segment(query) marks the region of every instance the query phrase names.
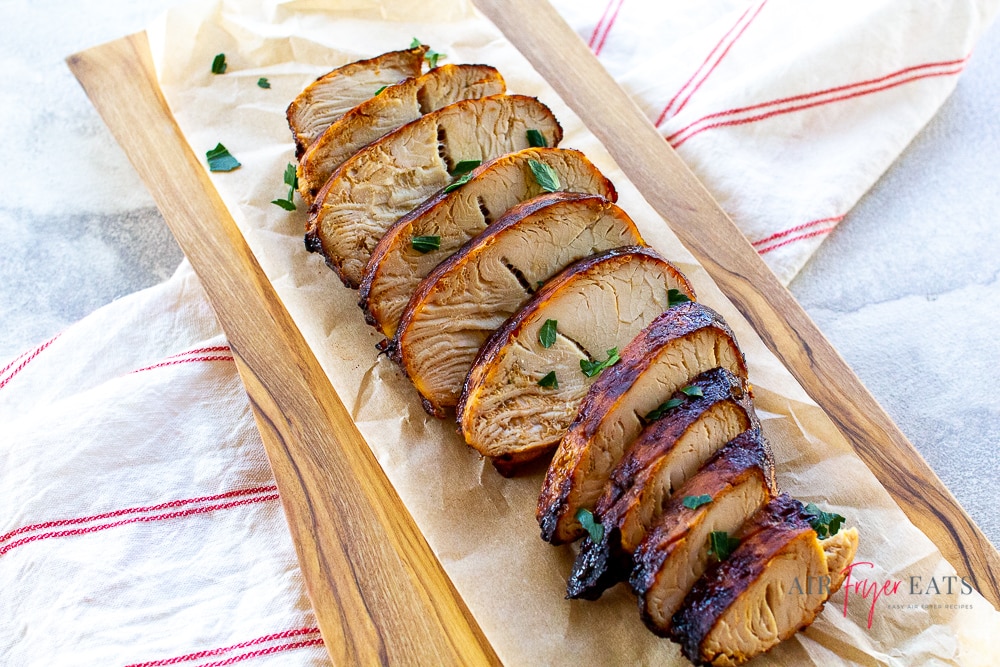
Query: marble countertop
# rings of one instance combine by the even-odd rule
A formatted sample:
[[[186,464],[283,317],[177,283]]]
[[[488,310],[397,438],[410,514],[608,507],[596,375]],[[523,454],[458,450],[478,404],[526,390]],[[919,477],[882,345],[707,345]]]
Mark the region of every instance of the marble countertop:
[[[995,113],[1000,103],[1000,28],[994,25],[979,44],[953,95],[894,165],[837,228],[790,287],[797,298],[994,544],[1000,545],[1000,486],[993,478],[1000,449],[1000,400],[995,385],[1000,365],[1000,219],[1000,121]],[[0,253],[0,359],[8,358],[49,337],[109,301],[162,280],[171,274],[183,257],[146,190],[62,60],[66,55],[141,29],[174,0],[134,3],[123,0],[85,0],[74,3],[17,0],[4,4],[5,21],[0,29],[0,141],[4,158],[0,167],[0,224],[4,252]]]

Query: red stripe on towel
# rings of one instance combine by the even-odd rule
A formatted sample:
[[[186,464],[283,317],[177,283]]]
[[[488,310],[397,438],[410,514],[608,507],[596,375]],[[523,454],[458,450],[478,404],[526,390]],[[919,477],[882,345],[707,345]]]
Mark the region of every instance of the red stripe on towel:
[[[61,332],[35,348],[29,353],[23,353],[4,368],[0,373],[1,376],[8,371],[18,360],[23,358],[27,354],[26,358],[10,372],[8,376],[0,381],[0,390],[15,377],[18,373],[56,340],[61,336]]]
[[[603,27],[603,25],[612,7],[616,0],[609,0],[609,1],[595,27],[587,46],[593,50],[599,34]]]
[[[277,486],[271,485],[269,486],[236,490],[214,495],[169,501],[157,505],[126,508],[99,514],[76,518],[50,521],[24,526],[0,536],[0,543],[4,542],[17,535],[39,530],[68,525],[78,525],[83,523],[139,513],[160,511],[197,503],[209,502],[256,494],[277,492]]]
[[[179,359],[174,359],[162,362],[149,366],[133,370],[131,373],[135,373],[152,370],[175,365],[192,362],[230,361],[234,361],[234,357],[227,355],[206,355],[208,356],[190,357]]]
[[[750,123],[780,115],[865,96],[925,78],[956,75],[962,71],[969,56],[962,59],[914,66],[877,78],[784,98],[710,114],[699,119],[668,136],[667,140],[676,148],[692,137],[709,129]],[[705,124],[708,121],[765,109],[771,109],[763,113]],[[942,67],[949,68],[938,71],[926,71],[902,78],[896,78],[913,72]],[[843,94],[816,100],[821,97],[842,92]],[[793,104],[801,101],[806,103],[800,104]]]
[[[314,640],[295,642],[288,644],[271,647],[235,656],[225,660],[202,664],[197,667],[223,667],[249,659],[300,648],[325,645],[323,639],[319,638]]]
[[[835,229],[836,225],[834,225],[829,227],[790,238],[773,245],[763,248],[757,249],[758,254],[762,255],[795,242],[827,234],[831,232]]]
[[[133,517],[119,521],[68,530],[35,534],[10,543],[0,548],[0,556],[19,546],[40,540],[88,534],[135,523],[146,523],[208,513],[213,511],[238,507],[279,499],[279,495],[275,493],[269,495],[254,497],[231,502],[194,508],[157,515],[146,515]]]
[[[218,656],[236,650],[246,648],[268,642],[319,633],[319,627],[312,627],[286,631],[267,635],[251,640],[225,647],[201,651],[171,658],[131,664],[125,667],[163,667],[189,661]]]
[[[222,346],[216,346],[204,347],[186,351],[166,357],[167,359],[171,359],[184,356],[198,354],[202,354],[210,352],[230,352],[230,348],[227,344]]]
[[[609,34],[616,20],[620,10],[625,0],[618,0],[618,4],[610,18],[607,26],[602,37],[594,50],[595,55],[599,56],[603,48]]]
[[[680,112],[688,102],[692,96],[702,85],[726,56],[732,47],[761,11],[767,0],[763,0],[757,6],[750,18],[743,24],[744,19],[754,7],[748,7],[727,32],[719,40],[702,63],[685,83],[669,101],[655,122],[655,126],[659,127],[666,119],[668,115],[673,116]],[[692,82],[696,79],[706,66],[710,67],[686,95],[677,108],[673,109],[674,105]],[[739,31],[717,58],[713,58],[730,36],[738,27]]]
[[[845,215],[837,216],[814,220],[776,233],[762,239],[752,242],[752,245],[756,247],[786,236],[793,233],[822,223],[833,222],[835,223],[841,221]]]

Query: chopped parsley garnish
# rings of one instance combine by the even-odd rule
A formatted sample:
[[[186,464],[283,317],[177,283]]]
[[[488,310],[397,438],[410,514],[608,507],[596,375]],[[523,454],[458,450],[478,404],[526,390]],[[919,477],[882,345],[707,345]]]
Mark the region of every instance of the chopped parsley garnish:
[[[551,371],[538,381],[538,385],[544,388],[558,388],[558,382],[555,371]]]
[[[680,392],[684,394],[689,397],[700,397],[704,396],[702,388],[696,385],[688,385],[680,389]]]
[[[555,343],[557,328],[557,320],[547,319],[540,329],[538,337],[543,348],[550,348]]]
[[[620,361],[619,353],[617,348],[607,349],[608,358],[604,361],[592,361],[585,359],[580,360],[581,371],[588,377],[594,377],[600,373],[605,369]]]
[[[433,68],[437,67],[438,60],[447,57],[446,54],[437,52],[429,48],[424,57],[428,64],[429,68],[433,69]],[[422,46],[422,42],[418,38],[414,37],[411,42],[410,47],[412,49]]]
[[[440,236],[435,235],[433,236],[414,236],[411,240],[411,245],[413,249],[425,254],[432,251],[440,248]]]
[[[451,176],[456,177],[469,173],[481,165],[481,160],[461,160],[452,169],[450,173]]]
[[[271,88],[271,85],[266,77],[260,77],[257,82],[258,87],[263,89],[267,89]]]
[[[594,543],[600,543],[604,535],[604,528],[602,524],[596,521],[592,512],[584,508],[580,508],[576,513],[576,519],[587,532]]]
[[[530,147],[547,147],[548,145],[544,136],[538,129],[529,129],[527,132],[527,140]]]
[[[226,58],[224,53],[220,53],[215,56],[212,63],[211,70],[212,74],[221,74],[225,73],[227,66]]]
[[[676,289],[668,289],[668,306],[670,307],[691,301],[691,299],[685,294]]]
[[[206,156],[210,171],[215,172],[226,172],[231,171],[241,166],[240,162],[234,158],[222,144],[218,143],[216,147],[206,152]]]
[[[286,165],[283,178],[284,182],[289,187],[287,197],[283,199],[276,199],[271,202],[287,211],[292,211],[296,210],[296,206],[294,202],[294,193],[298,183],[295,165],[290,163]]]
[[[468,182],[472,177],[472,171],[465,173],[456,180],[447,186],[442,192],[447,193],[457,189]]]
[[[712,501],[712,497],[706,493],[702,495],[694,496],[685,496],[682,503],[684,507],[692,510],[709,503]]]
[[[805,512],[810,516],[809,523],[816,532],[820,539],[824,539],[836,535],[839,531],[843,522],[846,521],[845,517],[835,513],[830,513],[820,510],[815,503],[810,503],[805,506]]]
[[[372,97],[380,95],[388,86],[389,85],[384,85],[377,89]]]
[[[714,557],[719,561],[723,561],[727,559],[735,549],[740,545],[739,539],[731,538],[726,531],[713,531],[710,535],[710,544],[709,555]]]
[[[645,415],[645,422],[653,422],[661,418],[670,410],[684,403],[684,400],[680,398],[672,398],[661,404],[656,408]]]
[[[560,183],[558,175],[554,169],[548,164],[535,160],[529,160],[529,166],[537,182],[542,189],[547,192],[554,192],[559,189]]]

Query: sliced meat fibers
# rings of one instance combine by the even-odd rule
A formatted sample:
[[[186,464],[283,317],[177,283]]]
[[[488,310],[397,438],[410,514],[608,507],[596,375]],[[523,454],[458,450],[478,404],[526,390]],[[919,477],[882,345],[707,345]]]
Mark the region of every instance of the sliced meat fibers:
[[[742,432],[758,425],[748,391],[744,390],[743,380],[722,368],[715,368],[700,375],[670,399],[667,405],[676,404],[646,426],[613,471],[593,514],[604,528],[601,542],[595,542],[585,535],[568,583],[567,598],[596,599],[607,588],[627,578],[632,566],[631,555],[652,525],[657,521],[667,500],[719,449]]]
[[[423,60],[428,47],[420,46],[409,50],[389,52],[376,57],[351,63],[335,69],[319,78],[302,91],[289,106],[286,113],[289,126],[292,131],[296,146],[296,157],[300,157],[308,146],[328,127],[352,108],[373,96],[380,87],[394,84],[406,78],[418,76],[421,72]]]
[[[403,310],[420,282],[436,266],[516,204],[544,193],[531,168],[532,161],[544,164],[556,173],[561,191],[597,194],[613,202],[618,198],[614,187],[580,151],[554,148],[531,148],[497,158],[474,170],[469,181],[451,192],[440,192],[394,224],[379,241],[366,268],[359,295],[368,322],[377,327],[388,339],[393,337]],[[437,249],[414,249],[411,240],[416,237],[438,238],[440,245]]]
[[[407,79],[390,86],[359,104],[330,125],[307,149],[300,159],[298,169],[299,190],[304,200],[311,204],[319,191],[335,170],[356,152],[368,144],[425,114],[461,100],[478,98],[505,93],[504,79],[495,68],[483,65],[447,65],[438,66],[422,76]]]
[[[421,282],[404,312],[392,348],[394,358],[401,363],[420,394],[428,411],[438,416],[457,403],[465,377],[485,339],[525,303],[543,283],[572,262],[612,248],[645,244],[633,222],[619,207],[599,196],[560,192],[538,196],[513,208],[437,267]]]
[[[693,297],[689,283],[675,268],[649,248],[618,248],[577,262],[546,283],[521,310],[503,324],[483,345],[468,375],[458,407],[459,426],[466,442],[490,459],[501,473],[508,473],[521,462],[540,456],[555,446],[569,426],[593,379],[582,371],[586,365],[593,375],[599,362],[606,362],[644,327],[669,307],[669,290],[674,289]],[[549,320],[556,322],[553,341],[541,333]]]
[[[382,236],[397,219],[411,211],[431,195],[452,183],[456,177],[452,175],[462,164],[477,163],[529,147],[528,130],[537,130],[551,146],[558,144],[562,135],[561,128],[549,109],[534,97],[500,95],[472,100],[463,100],[427,114],[372,143],[353,155],[331,176],[314,201],[307,226],[306,246],[321,253],[347,286],[357,287],[374,248]]]
[[[696,303],[684,303],[668,310],[632,341],[622,353],[622,362],[603,374],[591,388],[575,420],[563,439],[548,469],[538,503],[537,516],[544,540],[557,544],[573,541],[584,534],[576,515],[580,509],[593,511],[614,468],[643,427],[643,419],[699,374],[716,367],[722,367],[741,378],[746,378],[745,362],[731,330],[718,314],[707,307]]]
[[[857,546],[857,531],[851,528],[823,541],[818,540],[801,503],[783,494],[761,509],[736,536],[741,542],[728,559],[711,567],[692,589],[673,618],[669,630],[670,636],[681,645],[683,654],[696,664],[741,665],[810,624],[839,585],[833,565],[842,568],[853,559]],[[840,548],[834,551],[847,560],[835,563],[827,557],[823,543],[836,540]],[[662,632],[665,628],[658,626],[653,631]]]
[[[629,581],[639,598],[639,607],[645,622],[656,634],[664,635],[673,616],[696,581],[705,572],[714,556],[710,555],[711,533],[724,532],[730,537],[760,508],[776,494],[772,454],[757,428],[739,436],[724,447],[693,477],[681,487],[664,509],[661,519],[640,544],[634,556],[635,566]],[[693,508],[684,504],[684,497],[698,497],[707,495],[711,501]]]

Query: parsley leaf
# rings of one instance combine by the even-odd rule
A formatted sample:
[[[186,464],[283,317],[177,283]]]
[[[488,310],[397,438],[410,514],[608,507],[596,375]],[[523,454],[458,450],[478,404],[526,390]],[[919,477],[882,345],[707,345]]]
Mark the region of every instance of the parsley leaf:
[[[384,85],[377,89],[372,97],[380,95],[388,86],[389,85]]]
[[[825,512],[819,509],[815,503],[810,503],[805,506],[805,512],[810,516],[809,523],[816,532],[820,539],[824,539],[836,535],[839,531],[842,524],[847,519],[839,514]]]
[[[702,388],[696,385],[687,385],[689,386],[682,387],[679,391],[689,397],[700,397],[704,396]]]
[[[422,43],[418,38],[414,37],[413,36],[410,46],[411,50],[419,47],[423,44]]]
[[[547,319],[540,329],[538,335],[539,341],[543,348],[549,348],[556,342],[557,320]]]
[[[460,176],[469,173],[481,165],[481,160],[461,160],[451,170],[450,175],[454,177]]]
[[[461,176],[456,180],[447,186],[442,192],[447,193],[457,189],[468,182],[472,177],[472,171],[466,173]]]
[[[680,405],[684,402],[682,398],[672,398],[661,404],[656,408],[645,415],[645,421],[652,422],[661,418],[670,410]]]
[[[268,79],[264,77],[260,77],[257,82],[258,87],[263,89],[267,89],[271,88],[271,84],[269,83]]]
[[[670,307],[691,301],[691,299],[685,294],[676,289],[668,289],[668,306]]]
[[[713,531],[710,535],[710,544],[709,555],[714,556],[719,561],[723,561],[727,559],[735,549],[740,545],[739,539],[731,538],[726,531]]]
[[[296,206],[294,202],[294,192],[298,185],[298,180],[295,165],[289,162],[286,166],[283,176],[283,181],[289,188],[288,193],[286,198],[273,200],[270,202],[288,211],[292,211],[296,210]]]
[[[442,58],[447,58],[446,54],[437,52],[432,49],[428,49],[424,57],[431,69],[437,67],[438,60]],[[418,48],[424,44],[418,38],[414,37],[411,42],[410,47],[412,49]]]
[[[608,358],[604,361],[591,361],[584,359],[580,360],[581,371],[588,377],[594,377],[600,373],[605,369],[620,361],[619,353],[617,348],[607,349]]]
[[[425,254],[431,251],[439,249],[441,237],[436,235],[432,236],[413,236],[411,240],[411,247],[419,252]]]
[[[592,512],[584,508],[580,508],[576,513],[576,519],[587,532],[594,543],[600,543],[604,535],[604,528],[602,524],[596,521]]]
[[[547,147],[548,145],[544,136],[538,129],[529,129],[527,132],[527,140],[530,147]]]
[[[538,381],[538,385],[544,388],[549,388],[558,389],[558,382],[555,371],[551,371]]]
[[[558,190],[560,186],[560,182],[557,172],[548,164],[535,160],[529,160],[529,166],[537,182],[542,189],[547,192],[554,192]]]
[[[695,496],[685,496],[682,503],[685,508],[692,509],[696,509],[701,506],[709,503],[713,500],[711,496],[707,494]]]
[[[225,73],[227,66],[226,58],[224,53],[219,53],[214,58],[211,67],[211,72],[214,74],[221,74]]]
[[[210,171],[215,172],[221,171],[226,172],[231,171],[241,166],[240,162],[236,160],[222,144],[218,143],[216,147],[206,152],[206,156]]]

